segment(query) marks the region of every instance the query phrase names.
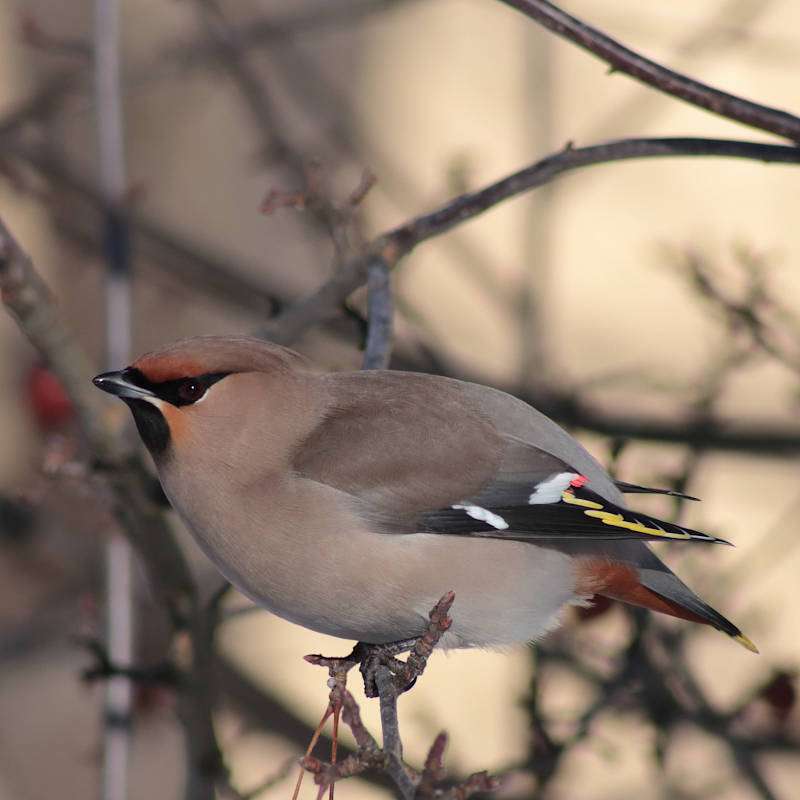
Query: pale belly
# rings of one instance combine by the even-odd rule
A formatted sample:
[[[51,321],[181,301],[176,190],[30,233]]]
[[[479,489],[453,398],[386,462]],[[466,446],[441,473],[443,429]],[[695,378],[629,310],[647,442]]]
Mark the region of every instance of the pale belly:
[[[299,547],[296,542],[273,542],[266,534],[259,549],[235,544],[221,531],[198,530],[188,522],[202,548],[230,582],[259,605],[283,618],[324,634],[371,643],[384,643],[418,636],[424,631],[430,609],[448,590],[456,592],[452,611],[453,625],[440,644],[446,648],[473,647],[497,647],[536,640],[558,625],[563,606],[576,602],[572,560],[563,553],[519,542],[423,534],[398,535],[355,532],[339,535],[334,543],[317,537],[313,547]]]

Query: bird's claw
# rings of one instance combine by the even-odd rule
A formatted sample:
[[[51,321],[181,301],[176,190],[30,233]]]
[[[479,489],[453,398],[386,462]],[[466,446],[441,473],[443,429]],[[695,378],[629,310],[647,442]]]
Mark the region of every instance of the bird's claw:
[[[403,640],[385,644],[372,644],[359,642],[348,656],[340,657],[328,657],[320,655],[308,655],[304,657],[307,662],[327,668],[332,678],[345,675],[358,664],[364,683],[365,696],[372,698],[378,696],[376,677],[379,666],[386,666],[396,678],[398,694],[408,691],[414,685],[417,675],[407,679],[403,676],[407,671],[407,665],[394,656],[411,649],[417,640]]]
[[[392,673],[398,695],[410,690],[425,668],[428,658],[444,633],[449,629],[452,623],[449,612],[456,595],[450,590],[439,600],[429,613],[429,623],[425,631],[419,637],[380,644],[358,642],[349,655],[344,657],[332,658],[319,655],[308,655],[304,657],[307,662],[328,668],[333,687],[337,682],[344,686],[347,674],[357,663],[363,679],[366,697],[379,697],[376,676],[379,667],[386,666]],[[407,662],[400,661],[396,656],[411,650]]]
[[[376,677],[378,668],[385,665],[397,679],[405,668],[405,664],[392,656],[386,654],[378,648],[372,652],[368,653],[361,662],[359,667],[364,683],[364,688],[366,696],[371,698],[379,696]],[[414,681],[398,687],[398,694],[410,689]]]

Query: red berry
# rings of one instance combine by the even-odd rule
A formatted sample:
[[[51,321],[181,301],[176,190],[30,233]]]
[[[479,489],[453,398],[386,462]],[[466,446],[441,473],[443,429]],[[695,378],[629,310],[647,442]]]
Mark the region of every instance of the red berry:
[[[792,675],[784,671],[778,671],[766,685],[760,690],[760,695],[769,705],[778,721],[785,722],[791,713],[797,699],[797,692],[795,688]]]
[[[41,430],[49,432],[63,427],[72,419],[74,411],[71,403],[59,380],[47,369],[41,366],[34,366],[30,371],[27,378],[27,397],[35,419]]]

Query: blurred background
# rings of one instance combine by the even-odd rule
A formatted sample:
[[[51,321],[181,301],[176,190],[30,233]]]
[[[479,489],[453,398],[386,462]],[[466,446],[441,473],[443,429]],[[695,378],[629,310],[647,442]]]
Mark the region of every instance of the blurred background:
[[[510,773],[503,796],[561,798],[800,798],[800,715],[794,704],[798,666],[800,309],[797,167],[715,158],[640,161],[598,166],[560,179],[424,245],[394,271],[396,367],[442,372],[508,388],[559,419],[623,480],[681,488],[704,501],[684,505],[667,498],[634,499],[636,506],[731,539],[737,548],[663,546],[658,551],[702,596],[739,624],[762,651],[754,657],[712,629],[627,613],[616,605],[571,613],[564,628],[536,650],[435,655],[417,687],[399,703],[407,758],[419,764],[439,729],[450,732],[448,767],[457,776],[483,769]],[[254,331],[276,311],[329,277],[335,251],[323,218],[292,207],[260,213],[267,193],[304,191],[311,172],[333,202],[344,202],[368,168],[378,180],[359,207],[358,226],[367,238],[562,148],[629,136],[688,135],[772,140],[641,86],[492,0],[227,0],[131,0],[122,4],[124,113],[133,252],[133,353],[188,335]],[[0,318],[0,799],[99,796],[103,686],[80,679],[93,660],[75,637],[102,638],[102,550],[114,524],[77,451],[72,408],[10,318]],[[64,317],[101,370],[105,359],[102,208],[90,66],[91,2],[0,0],[0,213],[52,286]],[[305,653],[344,654],[349,645],[301,629],[228,596],[219,636],[217,732],[235,786],[243,796],[300,754],[328,699],[324,673],[300,660]],[[645,6],[633,0],[572,0],[570,11],[659,61],[723,89],[778,108],[800,111],[800,6],[789,0],[738,0]],[[183,791],[182,744],[171,688],[149,684],[136,687],[130,797],[174,798]],[[305,334],[296,347],[331,369],[359,368],[365,303],[358,291],[337,319]],[[137,567],[137,662],[156,664],[168,649],[167,625]],[[220,587],[218,576],[172,519],[207,596]],[[357,778],[338,787],[348,799],[389,796],[376,782]],[[252,797],[289,797],[295,771]],[[377,733],[377,703],[362,700],[364,718]],[[695,433],[712,430],[717,444],[697,445]],[[316,796],[309,780],[301,797]]]

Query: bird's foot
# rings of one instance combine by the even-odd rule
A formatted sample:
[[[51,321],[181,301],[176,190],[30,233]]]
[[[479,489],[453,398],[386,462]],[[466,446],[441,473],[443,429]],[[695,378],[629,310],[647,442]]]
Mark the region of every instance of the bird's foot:
[[[304,756],[292,799],[297,799],[305,769],[318,770],[321,763],[310,757],[328,719],[333,716],[333,730],[330,768],[336,765],[339,716],[344,707],[344,720],[350,727],[360,747],[359,754],[365,749],[371,752],[378,747],[361,723],[358,707],[346,687],[347,677],[351,669],[359,664],[368,698],[379,696],[377,674],[381,666],[387,667],[392,674],[394,685],[388,687],[395,716],[397,695],[409,690],[423,671],[434,648],[453,622],[448,613],[455,597],[454,592],[447,592],[430,611],[428,624],[421,637],[380,644],[358,643],[349,655],[342,657],[328,657],[321,655],[308,655],[304,657],[307,662],[327,668],[329,673],[328,685],[330,689],[329,703],[314,733]],[[404,663],[395,656],[410,650],[408,658]],[[329,785],[329,800],[333,800],[333,781]],[[312,762],[317,765],[314,769],[308,765]],[[384,741],[387,734],[384,727]],[[382,716],[384,698],[382,697]]]
[[[327,667],[330,675],[329,684],[333,691],[334,681],[338,678],[345,686],[347,673],[355,666],[359,665],[367,697],[377,697],[376,672],[380,666],[385,666],[393,673],[398,694],[408,691],[422,673],[433,650],[452,623],[449,612],[455,598],[454,592],[447,592],[430,611],[428,625],[421,636],[389,643],[373,644],[359,641],[348,656],[331,658],[320,655],[306,655],[305,660],[313,664]],[[410,650],[408,658],[404,663],[395,656]]]
[[[359,668],[364,682],[364,689],[367,697],[375,697],[379,695],[376,678],[377,669],[381,666],[386,666],[394,675],[399,695],[413,687],[418,675],[406,676],[407,664],[395,657],[400,654],[413,649],[419,639],[408,639],[395,642],[380,644],[371,644],[360,642],[355,647],[351,656],[356,656],[360,664]]]
[[[350,670],[358,665],[364,681],[365,692],[368,697],[378,697],[375,681],[375,674],[379,666],[387,666],[394,675],[399,676],[407,665],[394,657],[412,649],[419,639],[414,638],[387,643],[375,644],[358,642],[349,655],[341,657],[328,657],[321,655],[308,655],[303,658],[309,663],[327,668],[329,672],[329,687],[333,690],[339,681],[344,688],[346,684],[346,677]],[[400,691],[404,691],[412,686],[415,679]]]

